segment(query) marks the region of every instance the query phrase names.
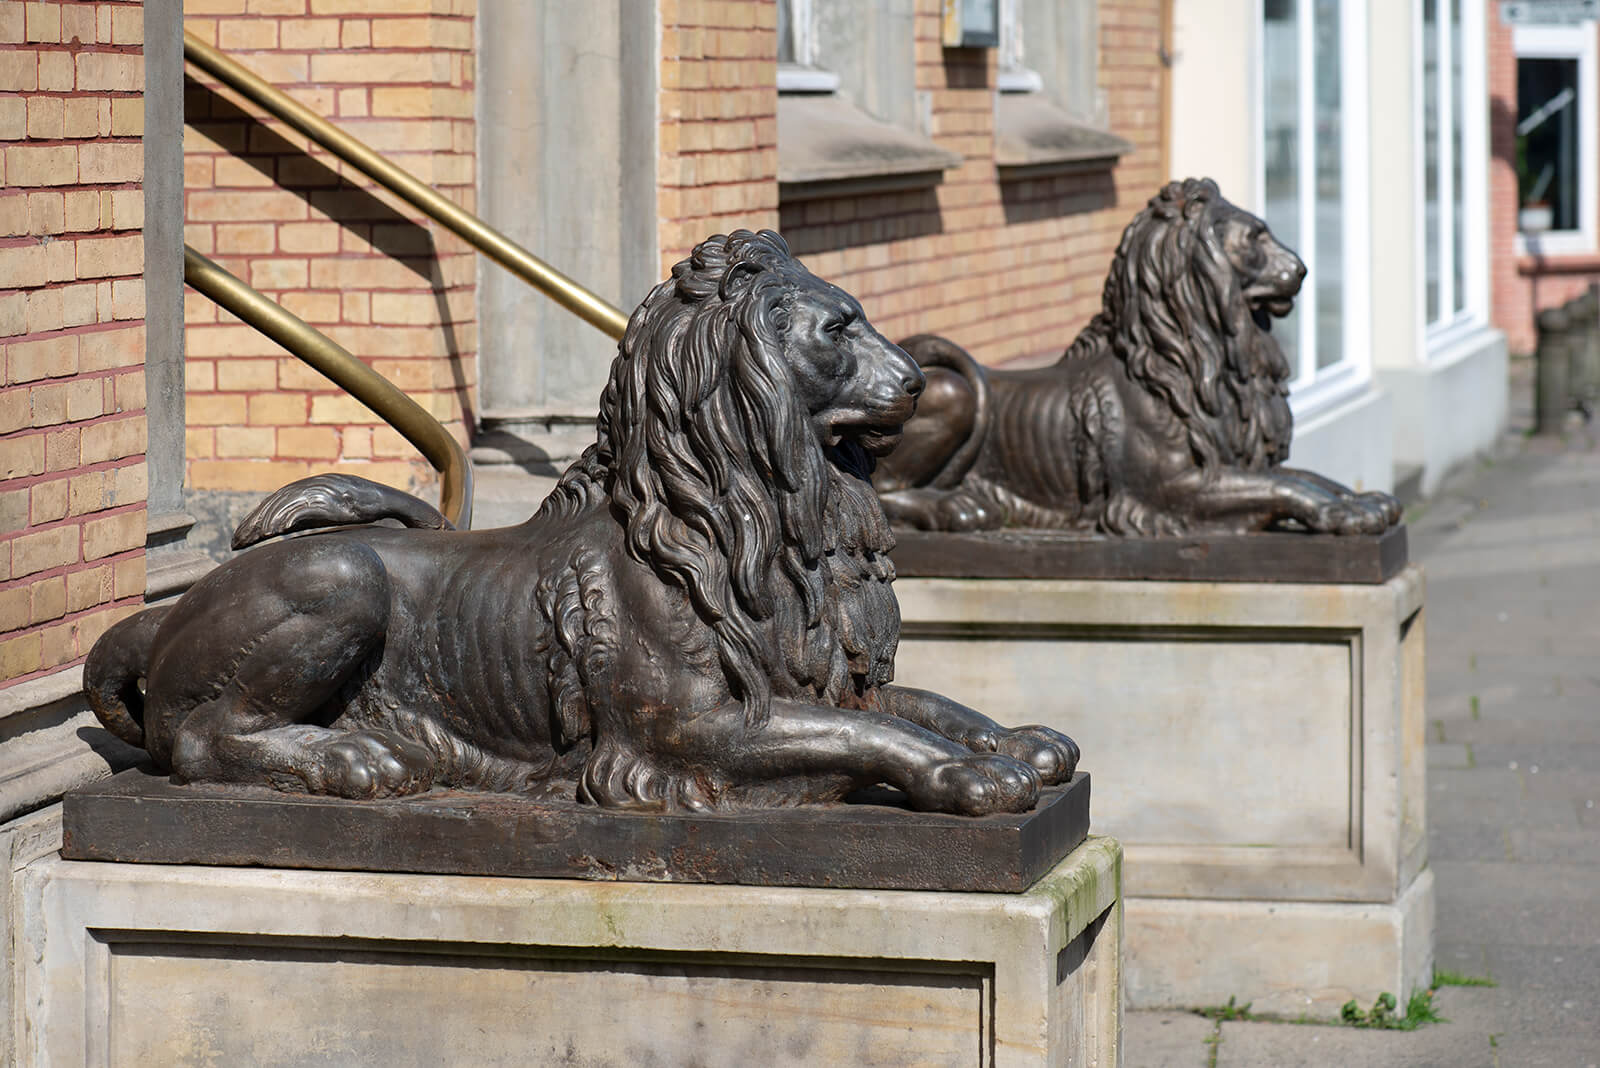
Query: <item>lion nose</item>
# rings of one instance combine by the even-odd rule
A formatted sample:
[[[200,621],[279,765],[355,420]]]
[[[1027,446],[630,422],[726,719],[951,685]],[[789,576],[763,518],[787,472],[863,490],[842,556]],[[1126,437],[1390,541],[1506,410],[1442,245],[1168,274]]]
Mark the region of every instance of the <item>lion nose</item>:
[[[897,357],[895,362],[899,363],[899,384],[904,393],[913,399],[919,397],[926,385],[926,377],[921,367],[909,355],[896,347],[894,351]]]

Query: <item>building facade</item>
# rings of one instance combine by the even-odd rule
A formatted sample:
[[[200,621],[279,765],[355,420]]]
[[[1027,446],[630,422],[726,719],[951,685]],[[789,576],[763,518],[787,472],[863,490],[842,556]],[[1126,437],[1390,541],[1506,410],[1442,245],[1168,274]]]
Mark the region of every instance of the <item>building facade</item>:
[[[1506,332],[1513,353],[1531,354],[1536,342],[1534,319],[1539,310],[1560,305],[1600,280],[1600,238],[1596,221],[1600,206],[1600,183],[1596,176],[1600,150],[1600,79],[1596,79],[1600,52],[1600,25],[1593,20],[1566,24],[1513,24],[1494,18],[1489,26],[1488,63],[1492,166],[1491,232],[1494,323]]]
[[[263,492],[311,472],[341,470],[428,492],[432,472],[394,431],[284,351],[182,285],[185,242],[318,327],[414,396],[486,465],[527,481],[525,505],[585,442],[615,344],[476,255],[468,246],[182,61],[183,32],[224,51],[620,307],[629,309],[702,237],[736,228],[777,227],[813,271],[854,292],[885,335],[942,332],[991,365],[1052,359],[1098,309],[1105,272],[1123,226],[1167,178],[1207,174],[1303,253],[1311,272],[1295,316],[1277,328],[1294,358],[1295,461],[1367,490],[1410,480],[1424,492],[1494,439],[1505,418],[1506,341],[1535,298],[1504,198],[1517,184],[1505,55],[1576,62],[1545,70],[1552,100],[1576,77],[1572,116],[1593,105],[1594,45],[1519,37],[1498,25],[1494,0],[684,0],[581,6],[558,0],[33,0],[0,6],[0,672],[0,858],[14,871],[57,847],[61,791],[134,759],[94,724],[79,696],[82,655],[110,624],[201,575],[235,519]],[[1563,280],[1595,267],[1592,121],[1573,135],[1577,162],[1551,147],[1552,231],[1573,231]],[[0,938],[11,947],[9,880],[0,880]],[[10,968],[0,970],[0,1003],[10,1002]],[[1546,272],[1537,299],[1557,298]]]

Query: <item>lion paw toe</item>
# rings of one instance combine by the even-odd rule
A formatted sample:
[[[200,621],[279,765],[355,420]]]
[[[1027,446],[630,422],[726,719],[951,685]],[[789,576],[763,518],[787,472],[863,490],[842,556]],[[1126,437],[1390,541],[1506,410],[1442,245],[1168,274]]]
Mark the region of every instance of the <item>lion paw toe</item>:
[[[1389,525],[1381,509],[1359,497],[1352,496],[1332,502],[1322,508],[1311,526],[1314,532],[1347,536],[1382,533]]]
[[[1027,764],[1036,772],[1044,784],[1051,785],[1071,779],[1080,758],[1080,748],[1072,739],[1050,728],[1038,725],[1031,725],[1003,731],[995,751]]]
[[[1383,530],[1400,522],[1403,515],[1403,507],[1398,499],[1387,493],[1374,491],[1361,494],[1359,499],[1366,502],[1383,524]]]
[[[425,747],[391,732],[378,730],[362,730],[339,735],[321,745],[314,792],[355,799],[403,796],[427,791],[432,785],[433,757]]]
[[[955,490],[941,499],[937,507],[938,529],[946,531],[971,531],[995,529],[1004,525],[1006,514],[990,503],[971,493]]]
[[[912,791],[912,799],[917,808],[977,816],[1000,812],[1026,811],[1036,803],[1041,787],[1040,776],[1032,767],[1012,758],[996,754],[977,754],[939,765],[919,788]]]

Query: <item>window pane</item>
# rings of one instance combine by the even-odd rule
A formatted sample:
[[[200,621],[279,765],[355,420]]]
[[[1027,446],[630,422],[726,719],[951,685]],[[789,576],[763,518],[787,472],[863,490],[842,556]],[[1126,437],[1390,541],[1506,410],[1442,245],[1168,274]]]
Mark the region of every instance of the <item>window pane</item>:
[[[1549,207],[1551,230],[1578,230],[1579,216],[1578,65],[1578,59],[1519,59],[1517,63],[1518,89],[1517,164],[1521,209]]]
[[[1466,308],[1465,249],[1463,166],[1463,119],[1465,112],[1463,93],[1463,61],[1464,47],[1461,9],[1465,0],[1452,0],[1450,24],[1453,56],[1451,74],[1452,123],[1451,132],[1452,160],[1450,217],[1452,221],[1453,244],[1452,269],[1454,298],[1452,312],[1460,312]]]
[[[1440,133],[1440,89],[1438,0],[1423,0],[1423,49],[1424,143],[1425,148],[1424,173],[1426,320],[1432,322],[1440,318],[1440,217],[1441,207],[1439,195]]]
[[[1264,219],[1280,241],[1291,248],[1300,246],[1301,163],[1299,157],[1300,113],[1299,19],[1296,0],[1264,0],[1263,51],[1263,114],[1265,198]],[[1299,371],[1298,310],[1272,328],[1296,377]]]
[[[1316,221],[1315,262],[1310,265],[1316,293],[1316,366],[1321,370],[1343,359],[1343,313],[1344,269],[1342,211],[1342,113],[1340,0],[1316,0],[1314,11],[1316,159],[1315,217]]]

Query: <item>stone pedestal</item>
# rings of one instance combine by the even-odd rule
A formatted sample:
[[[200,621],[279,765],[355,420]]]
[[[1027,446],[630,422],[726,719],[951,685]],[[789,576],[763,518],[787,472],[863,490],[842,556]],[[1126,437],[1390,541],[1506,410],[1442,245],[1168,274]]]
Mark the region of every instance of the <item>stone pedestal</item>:
[[[1258,1011],[1327,1012],[1353,996],[1368,1002],[1384,989],[1402,997],[1431,980],[1433,883],[1426,872],[1422,572],[1411,566],[1382,584],[1111,581],[1051,579],[900,579],[895,583],[904,621],[895,674],[906,683],[947,694],[1008,723],[1042,722],[1077,739],[1096,778],[1095,827],[1121,839],[1127,849],[1127,997],[1131,1007],[1192,1006],[1251,1000]]]
[[[23,1065],[357,1064],[813,1065],[828,1064],[1119,1065],[1120,845],[1094,836],[1023,894],[1002,894],[651,884],[37,860],[18,874],[24,913],[19,933]]]

